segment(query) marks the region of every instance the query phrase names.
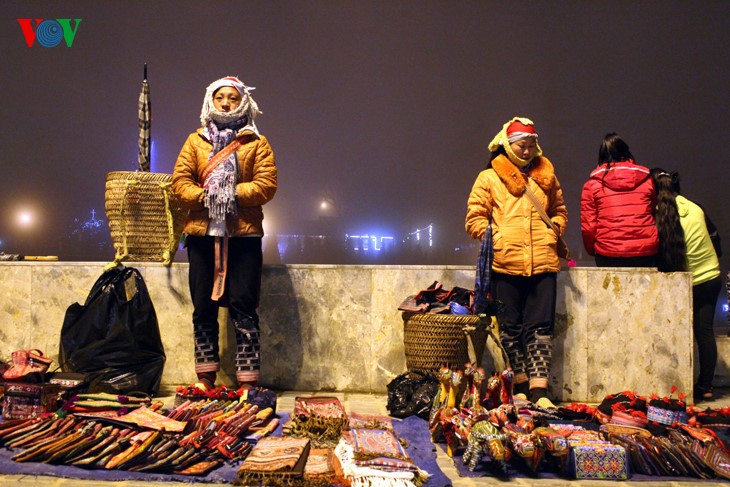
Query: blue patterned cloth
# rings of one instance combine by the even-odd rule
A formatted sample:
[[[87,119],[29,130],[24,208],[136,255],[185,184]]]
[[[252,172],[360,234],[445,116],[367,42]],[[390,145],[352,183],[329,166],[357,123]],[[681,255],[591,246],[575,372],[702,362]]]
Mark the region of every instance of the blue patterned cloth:
[[[474,314],[485,314],[488,307],[488,298],[490,286],[490,278],[491,270],[494,254],[493,250],[492,231],[491,224],[488,225],[482,238],[477,263],[476,275],[474,291],[474,301],[473,310]]]

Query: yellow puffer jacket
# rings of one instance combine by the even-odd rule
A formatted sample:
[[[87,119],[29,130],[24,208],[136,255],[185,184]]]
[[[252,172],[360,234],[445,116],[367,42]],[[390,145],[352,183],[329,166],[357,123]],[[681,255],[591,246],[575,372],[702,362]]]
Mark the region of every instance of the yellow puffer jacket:
[[[552,221],[564,232],[568,221],[567,211],[559,181],[555,175],[553,166],[546,157],[537,157],[527,175],[523,174],[504,156],[500,155],[492,161],[492,167],[479,173],[469,197],[465,226],[468,234],[480,240],[491,220],[492,225],[494,254],[492,269],[498,273],[527,276],[561,270],[556,248],[557,237],[542,219],[529,198],[523,194],[527,183]]]
[[[262,205],[271,200],[277,189],[277,171],[272,150],[265,137],[258,135],[247,129],[238,136],[244,141],[236,152],[238,161],[238,181],[236,187],[237,219],[227,218],[227,227],[229,236],[264,235]],[[207,163],[213,145],[202,128],[189,136],[182,148],[175,165],[172,180],[172,188],[174,192],[190,210],[183,231],[186,235],[205,236],[209,222],[208,211],[203,204],[204,192],[199,176]]]

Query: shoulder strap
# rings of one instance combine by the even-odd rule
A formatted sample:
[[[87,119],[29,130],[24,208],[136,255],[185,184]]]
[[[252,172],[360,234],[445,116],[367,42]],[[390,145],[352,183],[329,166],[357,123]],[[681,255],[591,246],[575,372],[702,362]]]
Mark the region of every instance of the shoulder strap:
[[[236,151],[242,144],[240,137],[236,137],[232,142],[222,149],[211,158],[201,173],[201,182],[205,182],[207,178],[218,165]]]
[[[525,186],[525,194],[530,200],[533,204],[541,217],[550,228],[555,232],[558,237],[560,237],[560,233],[558,228],[552,221],[547,214],[535,195],[530,188],[528,182]]]

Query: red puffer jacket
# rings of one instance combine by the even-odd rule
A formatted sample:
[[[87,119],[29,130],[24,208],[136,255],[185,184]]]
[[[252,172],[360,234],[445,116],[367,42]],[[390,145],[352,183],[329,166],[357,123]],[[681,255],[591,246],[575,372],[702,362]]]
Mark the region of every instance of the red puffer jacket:
[[[658,235],[653,215],[653,211],[656,205],[656,192],[648,169],[631,161],[615,163],[604,164],[595,169],[583,187],[581,198],[581,227],[584,246],[590,255],[598,254],[609,257],[634,257],[655,255],[658,250]]]

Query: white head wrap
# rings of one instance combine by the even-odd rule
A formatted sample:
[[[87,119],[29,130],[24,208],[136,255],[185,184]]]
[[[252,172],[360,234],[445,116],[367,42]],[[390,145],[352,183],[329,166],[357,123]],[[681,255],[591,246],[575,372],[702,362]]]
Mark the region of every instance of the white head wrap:
[[[232,76],[228,76],[213,82],[207,87],[201,111],[200,120],[202,126],[206,127],[211,120],[214,113],[220,118],[231,118],[231,121],[246,114],[248,123],[243,129],[249,129],[258,134],[254,120],[256,116],[262,113],[251,96],[250,92],[256,88],[248,87],[236,77]],[[242,98],[241,104],[235,111],[225,114],[216,110],[213,104],[213,96],[216,91],[223,87],[233,87],[239,92]]]

